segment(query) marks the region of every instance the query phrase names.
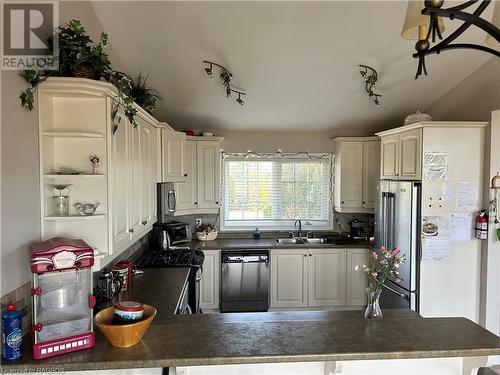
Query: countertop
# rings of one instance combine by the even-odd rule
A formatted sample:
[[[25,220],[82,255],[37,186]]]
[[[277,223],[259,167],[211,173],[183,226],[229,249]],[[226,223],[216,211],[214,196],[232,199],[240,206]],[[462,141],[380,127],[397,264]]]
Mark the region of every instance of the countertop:
[[[345,361],[350,360],[451,357],[500,355],[500,338],[466,318],[423,318],[409,310],[385,310],[383,320],[364,320],[362,311],[285,312],[183,315],[173,315],[172,310],[179,297],[165,290],[181,290],[184,284],[182,272],[188,272],[185,268],[164,269],[146,269],[144,275],[136,277],[130,296],[137,300],[156,306],[159,312],[140,344],[126,349],[112,348],[100,333],[96,331],[96,346],[91,349],[37,361],[31,358],[31,343],[28,336],[24,339],[25,353],[22,361],[12,364],[1,364],[11,371],[42,369],[87,370],[233,364],[314,361]]]
[[[316,244],[302,244],[278,245],[274,238],[269,238],[257,240],[251,239],[226,239],[222,238],[211,241],[204,241],[192,240],[189,246],[194,249],[199,250],[217,250],[219,249],[224,250],[247,249],[273,249],[312,248],[355,248],[364,247],[369,248],[369,245],[367,241],[350,240],[348,241],[339,241],[334,243]]]

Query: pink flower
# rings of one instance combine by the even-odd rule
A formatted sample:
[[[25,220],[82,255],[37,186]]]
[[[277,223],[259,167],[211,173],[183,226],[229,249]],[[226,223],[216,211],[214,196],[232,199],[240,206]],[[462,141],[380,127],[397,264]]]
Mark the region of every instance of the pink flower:
[[[372,275],[375,279],[378,275],[378,273],[376,272],[372,272]]]
[[[378,254],[374,251],[373,250],[372,254],[371,254],[373,259],[376,260],[378,259]]]
[[[391,253],[391,254],[394,258],[400,251],[399,247],[397,247],[393,249]]]
[[[398,283],[402,281],[401,280],[400,278],[396,278],[396,282]]]

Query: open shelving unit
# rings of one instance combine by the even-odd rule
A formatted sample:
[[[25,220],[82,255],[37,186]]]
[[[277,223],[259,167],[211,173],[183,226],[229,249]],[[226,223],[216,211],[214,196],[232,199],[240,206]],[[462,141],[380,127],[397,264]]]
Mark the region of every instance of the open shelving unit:
[[[40,185],[41,207],[40,217],[43,239],[59,236],[84,239],[94,250],[97,257],[109,255],[108,208],[108,151],[107,132],[109,128],[109,110],[106,96],[101,92],[63,90],[54,86],[43,84],[39,87],[38,97],[40,148]],[[55,216],[51,185],[57,184],[71,184],[69,195],[69,216]],[[85,216],[78,213],[74,205],[78,202],[85,203],[100,203],[94,215]],[[93,174],[92,167],[89,157],[95,154],[100,158],[98,174]]]

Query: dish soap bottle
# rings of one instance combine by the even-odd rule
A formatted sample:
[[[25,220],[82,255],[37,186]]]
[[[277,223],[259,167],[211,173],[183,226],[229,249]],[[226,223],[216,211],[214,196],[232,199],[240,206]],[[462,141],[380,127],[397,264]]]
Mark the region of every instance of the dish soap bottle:
[[[254,241],[255,240],[259,240],[261,239],[261,235],[258,227],[257,226],[253,234]]]

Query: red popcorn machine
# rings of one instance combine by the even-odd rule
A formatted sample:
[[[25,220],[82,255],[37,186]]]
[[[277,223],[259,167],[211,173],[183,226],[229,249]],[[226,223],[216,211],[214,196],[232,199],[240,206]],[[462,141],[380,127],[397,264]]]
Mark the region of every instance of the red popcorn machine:
[[[44,358],[93,347],[95,342],[92,321],[95,298],[92,294],[92,267],[94,263],[93,249],[84,240],[56,237],[51,239],[31,245],[31,271],[33,275],[31,295],[33,299],[33,323],[32,327],[33,341],[33,358],[38,359]]]

